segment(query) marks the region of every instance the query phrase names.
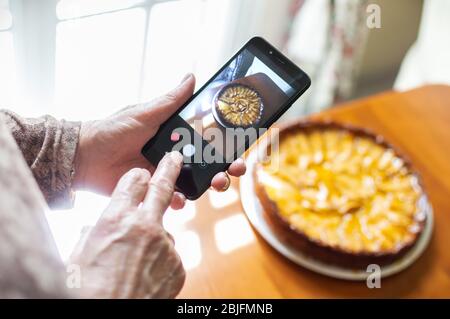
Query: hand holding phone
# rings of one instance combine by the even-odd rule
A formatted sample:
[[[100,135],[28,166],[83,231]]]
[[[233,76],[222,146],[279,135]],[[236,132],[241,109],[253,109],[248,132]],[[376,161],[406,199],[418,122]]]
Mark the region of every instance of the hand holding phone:
[[[167,151],[178,150],[183,154],[184,164],[177,182],[177,189],[189,199],[196,199],[209,188],[212,178],[218,173],[227,169],[233,161],[243,153],[258,137],[262,129],[266,129],[275,122],[310,85],[310,80],[308,76],[272,46],[263,39],[257,37],[252,39],[240,50],[194,95],[184,104],[180,111],[171,116],[160,128],[157,133],[142,149],[142,153],[155,167]]]

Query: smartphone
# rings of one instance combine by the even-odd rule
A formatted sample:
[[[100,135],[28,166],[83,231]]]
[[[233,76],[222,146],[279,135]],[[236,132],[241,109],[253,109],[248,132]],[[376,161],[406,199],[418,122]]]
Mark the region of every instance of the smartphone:
[[[174,114],[161,126],[155,136],[148,141],[142,149],[142,153],[147,160],[156,166],[166,152],[177,150],[183,154],[183,166],[176,183],[176,189],[192,200],[199,198],[210,186],[212,178],[218,173],[226,170],[233,161],[244,153],[246,149],[296,101],[308,88],[311,82],[307,74],[261,37],[255,37],[250,40],[204,85]]]

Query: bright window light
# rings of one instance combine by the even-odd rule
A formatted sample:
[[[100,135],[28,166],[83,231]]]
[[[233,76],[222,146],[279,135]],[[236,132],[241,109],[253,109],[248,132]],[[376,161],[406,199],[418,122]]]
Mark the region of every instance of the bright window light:
[[[214,74],[224,61],[223,49],[229,25],[228,24],[231,0],[211,0],[207,1],[197,0],[183,0],[155,4],[151,9],[146,58],[144,66],[145,78],[141,100],[145,101],[164,93],[178,84],[182,77],[188,72],[196,73],[198,87]]]
[[[91,15],[117,10],[129,8],[138,4],[142,4],[146,0],[62,0],[58,2],[56,9],[57,16],[59,20],[69,19]]]
[[[5,30],[11,27],[12,25],[12,17],[9,10],[9,1],[7,0],[0,0],[0,31],[3,30]]]
[[[63,260],[67,260],[69,257],[80,237],[82,229],[86,226],[94,226],[101,214],[107,206],[110,198],[93,194],[89,192],[78,192],[77,194],[75,209],[69,210],[51,210],[46,213],[50,228],[54,237],[60,254]]]
[[[10,108],[15,106],[15,100],[17,88],[16,69],[13,41],[13,36],[11,32],[0,32],[0,93],[0,108]],[[21,110],[16,108],[15,111],[18,112]]]
[[[145,18],[145,10],[137,8],[104,15],[59,23],[57,28],[56,51],[56,58],[55,101],[56,107],[53,114],[60,117],[83,120],[104,117],[125,106],[137,102],[144,36]]]

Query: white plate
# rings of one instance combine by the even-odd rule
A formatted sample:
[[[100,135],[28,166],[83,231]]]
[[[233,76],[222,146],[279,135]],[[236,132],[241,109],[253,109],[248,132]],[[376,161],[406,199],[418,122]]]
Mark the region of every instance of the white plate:
[[[281,241],[271,229],[264,218],[261,205],[254,193],[253,176],[253,167],[256,162],[257,156],[256,151],[252,151],[247,158],[248,173],[240,178],[240,196],[245,213],[253,226],[264,239],[276,250],[281,254],[295,263],[317,273],[335,278],[356,281],[366,280],[370,273],[362,270],[356,270],[327,264],[303,254],[291,246]],[[433,227],[433,213],[432,208],[424,194],[423,197],[419,200],[419,204],[426,215],[426,224],[422,233],[414,247],[400,259],[391,264],[385,266],[381,266],[381,274],[382,278],[395,274],[403,270],[412,264],[425,250],[430,240]]]

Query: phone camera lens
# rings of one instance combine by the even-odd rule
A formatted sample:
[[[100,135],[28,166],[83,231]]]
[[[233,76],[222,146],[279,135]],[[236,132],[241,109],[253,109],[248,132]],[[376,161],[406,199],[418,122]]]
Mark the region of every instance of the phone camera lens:
[[[270,49],[269,54],[271,54],[272,56],[273,52],[272,49],[271,51]]]

